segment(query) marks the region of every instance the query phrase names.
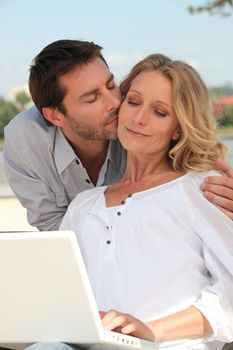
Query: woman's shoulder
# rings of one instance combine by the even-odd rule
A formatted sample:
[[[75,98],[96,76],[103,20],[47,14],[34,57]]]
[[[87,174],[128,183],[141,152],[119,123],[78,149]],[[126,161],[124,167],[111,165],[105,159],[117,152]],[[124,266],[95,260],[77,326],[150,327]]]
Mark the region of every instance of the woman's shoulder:
[[[191,216],[193,216],[193,212],[199,210],[201,206],[203,208],[207,207],[211,207],[213,211],[217,209],[214,204],[208,201],[203,194],[203,192],[201,189],[201,185],[205,180],[207,178],[211,176],[221,176],[221,173],[215,170],[209,170],[211,171],[195,172],[191,171],[181,178],[180,177],[179,185],[177,193],[177,200],[183,203],[184,208],[190,212]]]
[[[78,193],[74,199],[72,201],[69,206],[69,210],[79,207],[79,208],[87,205],[91,205],[102,196],[104,191],[105,191],[107,186],[98,186],[82,192]]]
[[[220,172],[216,170],[207,170],[209,171],[197,172],[193,172],[191,171],[186,174],[188,175],[184,177],[184,183],[187,183],[195,185],[199,187],[205,180],[206,179],[211,176],[220,176],[222,175],[221,172]]]

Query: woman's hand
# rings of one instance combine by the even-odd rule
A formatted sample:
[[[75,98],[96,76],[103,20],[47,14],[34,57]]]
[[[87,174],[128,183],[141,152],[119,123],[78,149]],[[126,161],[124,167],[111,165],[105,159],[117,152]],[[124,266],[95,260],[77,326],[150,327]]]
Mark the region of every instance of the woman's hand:
[[[210,176],[206,178],[204,182],[201,186],[201,190],[203,191],[204,195],[209,201],[214,203],[220,210],[226,214],[229,218],[233,220],[233,170],[223,161],[219,159],[216,163],[218,169],[225,173],[228,176]]]
[[[199,310],[192,305],[188,308],[156,320],[145,323],[128,314],[116,311],[117,310],[111,310],[107,312],[100,312],[100,315],[104,329],[109,330],[137,337],[145,340],[161,342],[166,341],[202,337],[212,334],[212,328],[209,322]]]
[[[156,341],[155,336],[149,325],[149,323],[144,323],[141,321],[128,314],[116,311],[117,310],[111,310],[107,312],[100,312],[100,316],[102,321],[103,326],[105,330],[110,330],[128,335],[134,336],[143,339],[151,341]]]

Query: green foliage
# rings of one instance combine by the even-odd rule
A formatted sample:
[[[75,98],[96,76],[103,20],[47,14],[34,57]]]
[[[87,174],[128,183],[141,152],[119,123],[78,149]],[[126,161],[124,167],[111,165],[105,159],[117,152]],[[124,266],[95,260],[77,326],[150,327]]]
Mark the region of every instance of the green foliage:
[[[20,112],[26,109],[28,104],[31,100],[30,96],[24,92],[21,92],[16,95],[15,101],[9,101],[0,96],[0,139],[3,138],[4,134],[4,128],[13,117]]]
[[[232,127],[233,125],[233,105],[228,105],[230,106],[227,106],[225,110],[223,115],[219,121],[218,125],[220,129],[221,128]]]
[[[6,101],[4,98],[0,97],[0,138],[3,138],[3,131],[4,127],[18,112],[18,110],[14,103],[9,101]]]
[[[214,100],[218,99],[223,96],[226,96],[233,95],[233,86],[229,83],[223,86],[219,87],[210,87],[209,90],[211,96]]]
[[[220,129],[224,128],[233,127],[233,105],[229,105],[225,107],[224,108],[223,113],[222,110],[218,120],[218,128]],[[233,86],[229,83],[222,86],[214,87],[210,87],[209,90],[211,97],[213,101],[217,100],[224,96],[228,96],[233,95]]]
[[[24,110],[27,105],[31,100],[30,96],[25,92],[23,91],[21,92],[19,92],[16,96],[15,101],[18,106],[18,107],[20,110]]]

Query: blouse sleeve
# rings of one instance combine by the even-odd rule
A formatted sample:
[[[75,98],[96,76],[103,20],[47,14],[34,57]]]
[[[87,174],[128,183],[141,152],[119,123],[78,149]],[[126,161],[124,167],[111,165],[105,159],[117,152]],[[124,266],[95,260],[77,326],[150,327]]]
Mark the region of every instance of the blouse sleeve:
[[[213,330],[213,335],[207,340],[217,340],[225,342],[229,342],[233,341],[233,222],[214,205],[205,199],[199,188],[199,184],[194,181],[188,185],[183,187],[184,199],[189,211],[193,228],[196,233],[201,239],[203,243],[203,253],[210,280],[210,284],[202,290],[200,296],[193,305],[205,315],[211,325]]]
[[[213,334],[208,339],[209,341],[214,340],[218,340],[224,342],[229,342],[233,341],[233,276],[222,264],[219,259],[217,259],[215,254],[213,254],[212,250],[204,244],[203,250],[206,266],[209,272],[210,280],[210,284],[202,290],[200,296],[193,305],[202,312],[202,313],[208,320],[213,330]]]

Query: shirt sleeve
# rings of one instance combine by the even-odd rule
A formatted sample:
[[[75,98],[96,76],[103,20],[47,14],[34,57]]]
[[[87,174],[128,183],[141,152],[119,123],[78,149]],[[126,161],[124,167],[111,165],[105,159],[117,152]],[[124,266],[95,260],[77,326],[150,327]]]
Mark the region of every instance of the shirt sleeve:
[[[5,140],[3,152],[4,156],[4,163],[5,171],[10,187],[20,202],[27,210],[27,217],[29,224],[36,227],[40,230],[54,230],[58,229],[61,221],[67,209],[68,204],[65,193],[61,186],[56,193],[51,188],[49,182],[49,171],[51,171],[46,163],[46,155],[42,152],[35,154],[32,152],[27,156],[22,156],[20,144],[25,141],[13,136],[10,132],[9,135],[5,128]],[[28,149],[30,150],[30,145],[28,145]]]

